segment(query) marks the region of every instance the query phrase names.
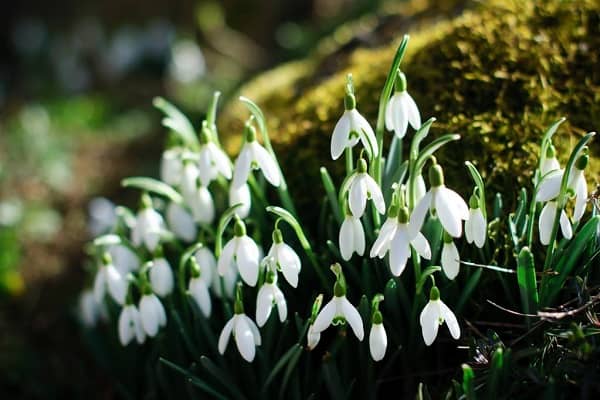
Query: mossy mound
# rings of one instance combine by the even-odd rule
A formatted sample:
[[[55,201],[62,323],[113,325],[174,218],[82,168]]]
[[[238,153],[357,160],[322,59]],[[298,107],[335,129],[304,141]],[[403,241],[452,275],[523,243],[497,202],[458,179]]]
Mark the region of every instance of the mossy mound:
[[[462,161],[474,160],[492,190],[504,192],[512,204],[510,195],[527,183],[537,160],[539,141],[545,129],[562,116],[568,117],[554,139],[564,163],[568,155],[564,150],[571,149],[584,132],[598,129],[600,121],[600,2],[594,0],[574,1],[550,0],[537,5],[533,2],[491,2],[463,12],[459,16],[423,26],[434,19],[434,14],[421,11],[413,16],[401,15],[397,33],[398,40],[406,31],[412,35],[402,67],[408,78],[408,88],[420,108],[424,120],[434,115],[437,120],[430,133],[431,138],[447,133],[458,133],[463,137],[459,143],[447,146],[440,154],[450,184],[467,196],[472,185]],[[334,124],[343,112],[343,89],[347,72],[353,74],[359,110],[371,122],[375,122],[380,93],[398,41],[374,48],[356,47],[342,53],[317,54],[312,58],[285,65],[260,76],[241,89],[239,93],[256,100],[267,116],[272,140],[292,192],[303,207],[310,207],[306,192],[314,202],[314,187],[320,187],[319,168],[322,164],[335,172],[340,172],[344,162],[331,163],[329,153],[329,143]],[[225,110],[220,121],[221,132],[240,132],[243,119],[247,114],[240,105],[231,103]],[[590,182],[597,179],[600,166],[597,156],[600,144],[597,139],[591,149]],[[225,138],[226,147],[233,153],[237,152],[238,138]],[[464,8],[464,2],[455,2],[455,7],[444,13],[446,17]],[[385,18],[380,18],[381,25],[373,24],[373,32],[384,32]],[[331,70],[332,56],[336,67]]]

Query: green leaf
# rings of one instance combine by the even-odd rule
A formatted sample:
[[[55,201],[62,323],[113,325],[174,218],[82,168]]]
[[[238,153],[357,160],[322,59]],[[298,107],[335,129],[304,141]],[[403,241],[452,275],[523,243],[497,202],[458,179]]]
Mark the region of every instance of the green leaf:
[[[500,390],[504,365],[504,352],[502,347],[498,347],[495,351],[493,355],[490,369],[489,374],[487,380],[487,396],[484,398],[492,400],[496,399]]]
[[[300,354],[303,350],[303,346],[297,343],[285,352],[272,369],[265,382],[262,389],[262,393],[266,393],[266,390],[275,377],[286,365],[289,361],[295,357],[296,353],[300,352]]]
[[[439,266],[428,266],[422,273],[417,282],[416,287],[416,294],[420,294],[425,283],[428,277],[434,273],[442,270],[443,269]]]
[[[479,268],[474,272],[472,273],[463,289],[461,290],[461,294],[456,304],[455,309],[455,313],[460,313],[473,292],[477,286],[482,274],[483,269]]]
[[[321,167],[320,170],[321,178],[326,192],[327,198],[330,204],[332,210],[338,223],[341,223],[343,220],[340,209],[339,203],[337,199],[336,189],[330,175],[325,167]]]
[[[475,379],[474,373],[471,367],[467,363],[462,365],[463,374],[462,389],[467,400],[476,400],[474,385],[474,377]]]
[[[196,136],[195,130],[187,117],[172,104],[163,98],[161,97],[155,97],[153,101],[154,106],[162,111],[166,116],[162,121],[163,126],[167,127],[179,135],[183,142],[189,145],[196,146],[198,145],[198,140]]]
[[[160,357],[158,360],[167,366],[180,373],[186,378],[186,380],[195,386],[203,390],[208,394],[218,399],[228,400],[226,399],[228,398],[216,390],[206,382],[196,376],[190,371],[164,358]]]
[[[281,385],[279,397],[284,398],[285,391],[287,387],[289,380],[299,361],[302,354],[303,354],[303,350],[300,345],[300,349],[295,352],[291,358],[287,366]]]
[[[485,192],[485,185],[483,180],[479,172],[476,168],[470,161],[466,161],[465,163],[478,189],[479,205],[485,218],[487,219],[487,215],[485,199],[486,199]]]
[[[233,380],[232,380],[231,376],[221,369],[215,364],[209,358],[205,356],[200,356],[200,363],[204,368],[208,372],[215,378],[222,383],[224,387],[228,390],[233,397],[241,400],[246,398],[239,390],[237,386]]]
[[[523,312],[527,314],[533,314],[537,312],[539,302],[536,277],[535,271],[534,258],[532,253],[528,247],[523,247],[519,253],[517,261],[517,278],[521,297],[521,301],[523,308]]]
[[[455,141],[460,139],[460,135],[456,134],[447,134],[438,138],[426,146],[420,153],[415,165],[416,166],[415,170],[417,174],[420,174],[423,167],[426,161],[440,148],[446,144],[450,142]]]
[[[421,126],[415,133],[411,142],[410,151],[410,160],[415,160],[418,158],[419,152],[420,143],[427,137],[430,129],[433,123],[436,119],[432,117],[424,123]]]
[[[160,196],[165,197],[174,202],[179,204],[183,203],[183,198],[175,189],[161,181],[152,178],[144,177],[131,177],[122,180],[120,184],[124,187],[130,187],[153,193]]]
[[[112,245],[121,244],[123,240],[122,239],[119,235],[113,234],[106,234],[101,236],[94,239],[93,244],[95,246],[99,247],[104,246],[108,246]]]
[[[243,205],[240,203],[232,206],[225,211],[223,213],[219,221],[215,239],[215,256],[218,260],[222,250],[222,237],[225,230],[228,224],[235,214],[237,208]]]
[[[178,268],[178,278],[179,288],[181,292],[185,292],[186,288],[185,281],[185,267],[187,263],[197,250],[203,247],[202,243],[198,242],[187,249],[185,251],[182,255],[179,261]]]

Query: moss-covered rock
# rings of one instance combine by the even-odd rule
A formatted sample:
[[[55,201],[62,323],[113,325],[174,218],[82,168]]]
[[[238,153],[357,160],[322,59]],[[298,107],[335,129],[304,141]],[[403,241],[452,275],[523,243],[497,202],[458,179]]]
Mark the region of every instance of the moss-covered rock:
[[[572,1],[551,0],[544,2],[493,1],[464,11],[466,2],[457,1],[442,11],[425,12],[431,8],[411,6],[409,14],[394,12],[383,17],[371,17],[354,25],[358,37],[385,36],[386,25],[395,20],[396,38],[386,45],[369,47],[369,41],[346,41],[335,50],[331,43],[339,33],[320,47],[313,57],[281,66],[260,76],[240,89],[240,93],[256,100],[267,116],[271,136],[293,194],[300,199],[301,208],[307,205],[302,194],[313,190],[319,179],[319,165],[341,172],[342,162],[335,166],[330,162],[329,143],[333,126],[343,111],[343,89],[347,72],[353,74],[359,109],[373,124],[376,119],[378,98],[400,37],[406,32],[412,35],[402,67],[408,78],[409,91],[419,105],[424,120],[432,116],[438,118],[429,136],[434,137],[450,132],[461,134],[462,140],[440,152],[450,183],[466,194],[471,186],[470,178],[462,165],[464,160],[474,160],[493,191],[500,190],[507,194],[527,183],[536,162],[539,140],[547,127],[563,115],[568,118],[554,138],[564,162],[570,149],[584,132],[596,130],[600,122],[600,3],[594,0]],[[235,101],[227,107],[220,121],[221,132],[240,132],[246,113]],[[592,181],[597,179],[600,166],[597,156],[600,145],[592,143],[590,175]],[[235,136],[225,139],[229,151],[235,153],[239,142]]]

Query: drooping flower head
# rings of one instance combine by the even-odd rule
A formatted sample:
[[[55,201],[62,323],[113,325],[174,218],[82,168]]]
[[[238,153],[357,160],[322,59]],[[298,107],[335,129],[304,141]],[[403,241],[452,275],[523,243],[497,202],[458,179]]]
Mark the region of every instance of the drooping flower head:
[[[136,217],[135,224],[132,229],[131,234],[131,239],[134,245],[137,246],[145,245],[148,250],[152,252],[160,242],[161,233],[164,227],[164,222],[162,216],[153,208],[151,198],[147,193],[143,193],[141,199],[141,208]]]
[[[291,247],[283,241],[282,231],[277,228],[273,231],[272,240],[273,238],[273,243],[267,254],[267,257],[272,258],[273,262],[282,273],[284,277],[292,287],[296,288],[298,284],[298,278],[301,268],[301,262],[299,257],[292,247]]]
[[[228,276],[228,270],[232,268],[238,271],[245,283],[251,286],[255,286],[258,280],[259,266],[259,250],[256,244],[251,238],[246,235],[246,228],[244,223],[236,215],[234,229],[234,236],[224,247],[218,261],[218,271],[221,276]]]
[[[387,335],[383,323],[383,316],[379,309],[379,304],[383,299],[383,295],[379,294],[374,297],[372,304],[372,308],[373,310],[371,320],[371,330],[369,336],[369,342],[370,354],[374,361],[380,361],[385,355],[387,347]]]
[[[276,162],[271,155],[256,139],[256,131],[252,124],[247,123],[244,130],[245,142],[235,162],[232,185],[234,188],[238,189],[245,184],[252,169],[260,169],[268,182],[277,188],[280,184],[281,180],[279,169]]]
[[[232,177],[231,162],[223,150],[211,140],[211,132],[207,126],[203,126],[199,136],[200,142],[200,148],[198,156],[198,166],[199,178],[202,186],[208,187],[211,181],[215,179],[220,175],[229,181]]]
[[[469,201],[469,217],[465,222],[465,235],[468,243],[474,243],[478,248],[482,248],[485,244],[487,233],[487,222],[480,206],[479,199],[473,194]]]
[[[190,264],[191,272],[188,287],[188,293],[195,302],[205,317],[210,317],[212,308],[212,304],[209,292],[209,288],[211,285],[212,274],[211,267],[204,263],[203,267],[197,262],[197,256],[190,258]]]
[[[277,285],[277,274],[274,269],[268,268],[266,271],[265,283],[261,287],[257,295],[256,310],[256,321],[259,327],[262,327],[267,321],[271,313],[273,306],[277,307],[280,322],[284,322],[287,317],[287,304],[284,295]]]
[[[443,234],[443,243],[441,257],[441,262],[442,268],[446,276],[451,280],[455,279],[459,272],[460,266],[460,257],[456,246],[452,237],[448,233],[444,231]]]
[[[420,314],[420,324],[422,329],[422,333],[424,341],[427,346],[431,345],[437,336],[439,326],[445,322],[447,325],[451,335],[454,339],[458,339],[460,336],[460,327],[454,314],[440,298],[440,294],[439,289],[435,286],[433,286],[430,291],[430,299],[429,301]]]
[[[394,131],[395,135],[400,139],[404,137],[409,123],[417,131],[421,126],[421,119],[419,111],[416,104],[408,92],[405,74],[398,69],[395,84],[395,93],[390,99],[387,105],[385,115],[385,123],[387,131]]]
[[[126,278],[114,265],[112,261],[112,258],[108,252],[103,254],[101,264],[97,272],[94,282],[94,295],[97,303],[102,303],[107,290],[114,302],[121,305],[124,304],[129,284]]]

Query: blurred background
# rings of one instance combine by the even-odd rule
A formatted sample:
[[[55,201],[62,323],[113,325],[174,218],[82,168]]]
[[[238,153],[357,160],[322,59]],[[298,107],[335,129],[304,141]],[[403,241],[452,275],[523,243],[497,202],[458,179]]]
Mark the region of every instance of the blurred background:
[[[113,398],[115,391],[87,355],[78,330],[76,313],[77,295],[84,281],[84,243],[89,237],[87,226],[89,200],[100,195],[128,204],[118,186],[121,178],[131,175],[156,175],[157,162],[164,139],[158,112],[151,107],[154,95],[167,97],[198,123],[214,90],[223,91],[224,100],[253,75],[281,62],[307,56],[319,40],[344,23],[380,9],[383,1],[361,0],[182,0],[170,1],[104,0],[69,0],[45,1],[27,0],[5,2],[0,17],[0,393],[3,398]]]

